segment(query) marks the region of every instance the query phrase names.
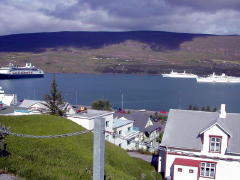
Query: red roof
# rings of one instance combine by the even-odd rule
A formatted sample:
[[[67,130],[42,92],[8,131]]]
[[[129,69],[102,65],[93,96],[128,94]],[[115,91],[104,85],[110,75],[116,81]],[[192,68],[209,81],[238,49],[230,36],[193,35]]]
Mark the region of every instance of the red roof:
[[[174,162],[174,165],[179,165],[188,166],[195,167],[199,167],[199,165],[200,161],[188,159],[176,158]]]
[[[167,114],[169,112],[165,111],[160,111],[161,114]]]

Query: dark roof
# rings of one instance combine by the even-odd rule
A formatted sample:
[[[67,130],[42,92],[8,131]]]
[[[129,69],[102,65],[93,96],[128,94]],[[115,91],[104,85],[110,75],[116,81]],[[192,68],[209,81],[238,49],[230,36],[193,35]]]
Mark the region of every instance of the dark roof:
[[[171,109],[169,114],[162,141],[162,146],[182,148],[186,149],[201,150],[202,148],[202,143],[199,135],[205,130],[210,127],[216,124],[218,126],[225,132],[230,135],[229,142],[227,149],[227,153],[240,153],[240,133],[239,129],[240,125],[240,114],[234,113],[227,113],[226,118],[219,118],[219,112],[205,112],[201,111],[181,110],[175,110]]]
[[[146,129],[145,127],[150,117],[150,115],[152,115],[155,113],[151,111],[139,112],[141,111],[135,111],[128,114],[122,113],[114,113],[114,117],[120,118],[123,117],[129,120],[133,120],[134,122],[134,127],[140,128],[139,129],[140,131],[145,132],[151,132],[155,130],[160,128],[161,127],[160,122],[156,122],[152,121],[153,125],[149,126]]]

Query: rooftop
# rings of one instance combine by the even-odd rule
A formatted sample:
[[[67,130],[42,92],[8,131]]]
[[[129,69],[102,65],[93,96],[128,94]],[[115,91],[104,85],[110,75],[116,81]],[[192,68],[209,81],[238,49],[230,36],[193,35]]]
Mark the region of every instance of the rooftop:
[[[108,111],[96,110],[92,109],[88,109],[88,110],[83,112],[71,115],[68,116],[71,116],[83,118],[90,118],[88,119],[94,118],[99,116],[103,116],[112,114],[115,112]]]
[[[39,103],[40,105],[41,106],[43,107],[41,108],[46,108],[46,106],[41,103],[45,103],[45,101],[38,100],[34,100],[24,99],[19,106],[20,107],[24,108],[28,108],[33,105]]]
[[[225,132],[230,135],[228,148],[227,149],[227,153],[240,153],[240,133],[239,129],[240,125],[240,114],[234,113],[227,113],[225,118],[219,118],[219,112],[206,112],[202,111],[182,110],[172,109],[170,110],[161,145],[169,147],[173,147],[187,149],[191,149],[200,151],[202,148],[202,144],[201,140],[200,135],[205,130],[215,124],[217,124]],[[187,126],[187,131],[186,129]]]
[[[159,122],[152,121],[153,125],[149,126],[146,129],[146,125],[150,117],[150,115],[153,115],[154,113],[154,111],[134,111],[128,114],[120,113],[116,113],[115,112],[114,117],[119,118],[123,117],[129,120],[133,120],[134,122],[134,127],[137,127],[140,131],[145,132],[151,132],[155,130],[160,128],[161,126]]]
[[[131,120],[115,119],[117,118],[113,119],[113,128],[116,128],[127,125],[128,124],[135,122]]]

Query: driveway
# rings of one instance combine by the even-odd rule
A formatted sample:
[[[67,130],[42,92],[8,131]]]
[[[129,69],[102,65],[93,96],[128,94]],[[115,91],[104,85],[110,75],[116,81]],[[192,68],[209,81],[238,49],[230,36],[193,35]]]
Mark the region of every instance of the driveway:
[[[151,163],[152,159],[152,155],[148,155],[135,152],[128,152],[128,155],[132,157],[138,158],[148,162]]]
[[[6,174],[0,174],[0,180],[24,180],[19,178],[18,178],[14,176]]]

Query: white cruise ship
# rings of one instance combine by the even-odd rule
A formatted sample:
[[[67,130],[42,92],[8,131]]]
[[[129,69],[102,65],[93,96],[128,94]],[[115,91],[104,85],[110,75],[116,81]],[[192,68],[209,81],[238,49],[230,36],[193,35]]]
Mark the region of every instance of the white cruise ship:
[[[14,66],[11,62],[9,65],[4,67],[0,67],[0,79],[8,79],[25,78],[42,77],[44,76],[44,74],[43,70],[37,68],[30,63],[25,63],[27,64],[23,67]]]
[[[198,76],[194,74],[190,73],[186,73],[185,71],[182,73],[174,72],[173,70],[168,74],[162,74],[163,77],[178,78],[197,78]]]
[[[206,77],[199,77],[197,78],[197,82],[210,83],[240,83],[240,77],[238,77],[228,76],[223,73],[221,74],[223,75],[217,75],[214,73]]]

